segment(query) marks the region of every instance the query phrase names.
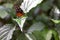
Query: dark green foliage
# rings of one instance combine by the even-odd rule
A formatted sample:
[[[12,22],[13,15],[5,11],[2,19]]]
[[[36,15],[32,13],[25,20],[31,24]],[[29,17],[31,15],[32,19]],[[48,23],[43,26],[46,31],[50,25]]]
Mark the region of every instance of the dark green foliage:
[[[13,19],[17,18],[15,9],[14,9],[14,4],[18,4],[18,5],[21,5],[21,3],[23,2],[23,0],[18,0],[18,1],[17,0],[3,0],[3,1],[0,1],[0,28],[3,27],[4,25],[6,25],[6,24],[11,24],[14,25],[12,28],[15,26],[17,27],[15,28],[16,30],[15,29],[12,36],[12,39],[11,40],[29,40],[29,38],[27,38],[25,34],[28,34],[33,40],[60,40],[60,19],[58,18],[56,21],[55,20],[54,18],[56,17],[52,15],[55,15],[54,10],[53,9],[54,9],[55,5],[57,8],[60,9],[60,0],[43,0],[43,2],[41,4],[38,4],[36,7],[32,8],[28,13],[23,16],[28,16],[28,18],[26,19],[25,23],[24,23],[23,32],[21,32],[21,30],[20,30],[19,25]],[[52,10],[54,11],[52,12]],[[58,21],[58,23],[56,23]],[[60,15],[58,16],[59,17]],[[1,8],[1,7],[3,7]],[[0,31],[2,31],[0,30]],[[60,11],[59,12],[60,12]],[[51,13],[52,13],[52,14]],[[50,14],[51,14],[51,15]],[[52,19],[53,19],[53,20]],[[59,19],[59,20],[58,19]],[[1,39],[1,38],[0,39]]]

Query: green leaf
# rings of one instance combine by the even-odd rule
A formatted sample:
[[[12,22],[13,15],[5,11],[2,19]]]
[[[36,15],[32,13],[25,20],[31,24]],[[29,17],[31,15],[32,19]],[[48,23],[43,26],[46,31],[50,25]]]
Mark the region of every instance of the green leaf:
[[[12,9],[13,5],[12,3],[7,3],[3,5],[5,8],[9,8]]]
[[[37,22],[35,23],[29,28],[27,32],[31,38],[31,39],[36,40],[45,40],[48,30],[43,28],[45,28],[45,25],[41,22]],[[51,37],[51,36],[50,35],[50,37]]]
[[[20,34],[16,40],[28,40],[28,39],[25,35],[24,33],[20,33]]]
[[[45,40],[46,35],[48,31],[49,30],[42,29],[44,30],[39,31],[41,30],[36,30],[31,33],[28,33],[33,40]]]
[[[57,24],[55,28],[56,32],[58,32],[59,40],[60,38],[60,24],[58,24],[58,26]]]
[[[0,9],[0,18],[4,19],[7,15],[9,15],[7,11],[3,10]]]
[[[45,27],[45,25],[41,22],[37,22],[32,25],[31,26],[28,30],[28,33],[31,33],[36,30],[40,30],[40,31],[44,29]]]
[[[52,30],[49,30],[48,33],[47,33],[45,38],[46,40],[50,40],[52,36]]]
[[[44,29],[40,31],[38,30],[33,31],[32,33],[28,33],[30,37],[34,40],[51,40],[52,36],[52,33],[54,35],[54,39],[57,40],[58,40],[58,36],[56,31],[54,30],[55,31],[51,30],[50,30],[47,28]]]
[[[53,1],[54,0],[48,0],[44,1],[41,5],[41,8],[45,11],[47,11],[52,7]]]
[[[51,19],[53,22],[57,24],[58,23],[60,23],[60,20],[57,20]]]
[[[55,0],[55,4],[60,10],[60,6],[59,3],[60,5],[60,0]]]
[[[28,40],[28,39],[25,35],[25,33],[23,33],[19,30],[15,30],[13,36],[11,40]]]
[[[59,37],[57,31],[53,30],[52,29],[52,33],[54,36],[55,40],[59,40]]]
[[[28,33],[31,38],[31,39],[36,40],[45,40],[45,39],[42,35],[40,31],[36,31],[35,29],[35,31],[29,34],[30,33]]]

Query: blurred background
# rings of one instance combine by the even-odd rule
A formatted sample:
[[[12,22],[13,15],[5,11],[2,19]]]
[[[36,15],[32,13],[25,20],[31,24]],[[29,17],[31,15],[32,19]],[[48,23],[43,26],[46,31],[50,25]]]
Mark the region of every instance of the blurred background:
[[[26,15],[29,17],[27,19],[26,22],[24,23],[24,28],[23,28],[24,31],[23,32],[20,31],[18,24],[15,21],[14,22],[12,18],[16,18],[16,11],[14,7],[15,4],[18,4],[16,6],[19,5],[19,7],[23,1],[23,0],[0,0],[0,29],[2,29],[2,30],[0,30],[0,40],[2,40],[2,39],[4,40],[8,40],[6,39],[7,37],[9,38],[7,35],[11,35],[9,34],[11,30],[13,27],[16,26],[16,28],[15,28],[16,30],[13,32],[12,38],[10,40],[29,40],[29,38],[28,37],[26,37],[25,33],[27,33],[31,37],[31,39],[33,39],[33,40],[60,40],[60,0],[43,0],[43,2],[42,3],[38,5],[34,8],[30,10]],[[3,33],[5,33],[5,35],[1,36]],[[9,32],[5,33],[6,31],[9,31]],[[10,27],[12,27],[10,28]],[[9,28],[9,29],[8,28]],[[4,30],[4,31],[3,31]],[[3,31],[3,32],[2,31]],[[2,33],[1,33],[2,32]],[[3,39],[4,38],[4,39]]]

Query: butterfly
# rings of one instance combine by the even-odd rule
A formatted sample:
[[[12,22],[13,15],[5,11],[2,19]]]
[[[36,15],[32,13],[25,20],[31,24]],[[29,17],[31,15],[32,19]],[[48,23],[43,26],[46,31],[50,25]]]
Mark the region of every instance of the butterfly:
[[[31,9],[35,7],[43,1],[44,0],[23,0],[23,1],[20,6],[16,4],[15,6],[14,4],[14,6],[16,10],[16,16],[18,16],[19,17],[24,15],[24,13],[28,13]]]
[[[29,12],[31,9],[35,7],[43,1],[44,0],[23,0],[22,4],[21,5],[17,5],[15,6],[16,12],[16,16],[19,18],[11,18],[15,21],[16,21],[19,26],[21,31],[23,31],[23,26],[25,22],[27,17],[25,16],[24,15],[24,14]],[[12,33],[13,35],[14,30],[16,30],[16,26],[15,26],[11,24],[7,24],[1,27],[0,28],[0,40],[10,40],[12,37]],[[24,17],[21,17],[22,16]],[[28,35],[27,34],[27,36],[28,36]]]
[[[14,7],[16,12],[16,16],[19,17],[23,16],[24,14],[22,10],[19,6],[20,5],[14,4]]]
[[[23,1],[19,7],[19,5],[15,5],[16,12],[16,16],[19,18],[15,19],[12,19],[17,22],[21,30],[22,32],[23,30],[23,26],[25,22],[25,21],[27,18],[27,17],[23,15],[26,14],[31,10],[31,9],[35,7],[43,1],[44,0],[23,0]],[[23,17],[22,18],[22,16],[23,16]]]

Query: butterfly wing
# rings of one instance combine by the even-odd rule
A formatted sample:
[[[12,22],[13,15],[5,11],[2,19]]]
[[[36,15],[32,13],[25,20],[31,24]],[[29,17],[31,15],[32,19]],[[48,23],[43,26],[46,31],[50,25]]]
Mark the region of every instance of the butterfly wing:
[[[43,1],[44,0],[24,0],[21,5],[20,7],[23,11],[25,13],[29,12],[33,7],[35,7]]]
[[[25,22],[27,17],[23,17],[21,18],[17,18],[12,20],[16,21],[19,26],[22,32],[23,30],[23,26]]]
[[[14,28],[11,24],[7,24],[1,27],[0,28],[0,40],[10,40],[12,37],[13,31],[15,30],[15,26]]]

